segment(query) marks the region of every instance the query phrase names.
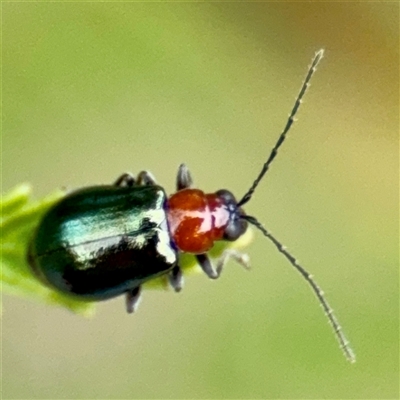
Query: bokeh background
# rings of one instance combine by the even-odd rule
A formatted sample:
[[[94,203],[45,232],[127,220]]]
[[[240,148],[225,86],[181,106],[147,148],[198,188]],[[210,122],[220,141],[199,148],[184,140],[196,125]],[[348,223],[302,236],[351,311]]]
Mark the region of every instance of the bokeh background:
[[[314,275],[324,289],[357,353],[358,361],[353,366],[345,361],[315,298],[301,277],[260,233],[248,249],[254,267],[250,273],[230,264],[219,281],[211,282],[201,275],[188,278],[183,293],[147,291],[137,315],[126,315],[122,298],[99,304],[96,315],[89,320],[62,309],[4,295],[2,323],[2,399],[231,398],[324,398],[381,399],[398,398],[399,379],[398,188],[399,64],[399,3],[304,2],[298,3],[26,3],[2,3],[3,69],[2,192],[21,182],[32,182],[37,198],[59,188],[112,182],[122,172],[150,169],[169,192],[173,191],[177,167],[182,161],[189,165],[197,185],[208,192],[227,187],[239,196],[249,187],[282,129],[314,52],[322,47],[327,50],[288,140],[247,209],[268,227]]]

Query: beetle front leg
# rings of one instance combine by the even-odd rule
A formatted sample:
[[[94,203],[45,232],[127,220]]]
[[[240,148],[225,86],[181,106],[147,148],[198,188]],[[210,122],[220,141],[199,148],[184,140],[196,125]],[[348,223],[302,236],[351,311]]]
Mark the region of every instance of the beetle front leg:
[[[156,185],[156,181],[154,176],[153,175],[153,174],[148,171],[142,171],[138,174],[137,179],[137,184],[141,186],[147,186],[147,185],[151,186]]]
[[[136,309],[140,301],[141,295],[141,289],[139,285],[138,287],[137,287],[126,292],[126,309],[128,313],[133,313]]]
[[[212,279],[216,279],[220,276],[224,266],[229,259],[231,258],[239,264],[246,269],[250,269],[250,260],[247,254],[240,253],[236,250],[232,249],[228,249],[223,252],[221,256],[216,262],[216,268],[214,268],[208,255],[204,254],[196,255],[196,258],[205,274]]]
[[[226,249],[222,254],[220,258],[216,260],[216,270],[218,274],[219,277],[225,265],[229,259],[232,259],[237,263],[247,270],[250,269],[250,260],[249,256],[245,253],[242,253],[236,250],[232,249]]]
[[[177,190],[177,191],[191,187],[193,183],[193,181],[189,170],[185,164],[181,164],[178,169],[176,186]]]
[[[113,185],[116,186],[123,186],[130,187],[134,186],[135,182],[135,180],[131,173],[124,173],[115,181]]]

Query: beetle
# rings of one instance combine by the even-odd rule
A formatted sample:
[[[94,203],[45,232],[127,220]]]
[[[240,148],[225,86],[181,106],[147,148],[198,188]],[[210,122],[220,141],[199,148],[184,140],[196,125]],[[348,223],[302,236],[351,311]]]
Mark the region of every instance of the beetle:
[[[124,173],[111,185],[89,187],[72,192],[56,204],[44,215],[30,243],[27,256],[28,262],[36,276],[48,285],[58,290],[89,300],[103,300],[125,294],[127,313],[133,313],[140,297],[142,284],[161,275],[168,275],[170,285],[177,292],[181,291],[183,278],[178,259],[179,253],[185,252],[194,254],[200,267],[209,278],[214,279],[219,277],[226,262],[230,257],[247,269],[249,265],[248,256],[231,249],[225,250],[214,266],[207,254],[217,240],[235,241],[245,233],[250,223],[263,233],[301,274],[311,287],[323,308],[345,355],[351,362],[355,361],[355,355],[322,291],[312,277],[271,233],[254,217],[246,214],[243,207],[250,199],[269,168],[293,123],[311,78],[323,56],[323,49],[315,54],[285,127],[259,174],[246,194],[239,201],[226,189],[207,194],[195,188],[188,168],[183,164],[179,166],[176,183],[176,192],[169,197],[150,172],[141,171],[135,179],[131,174]]]

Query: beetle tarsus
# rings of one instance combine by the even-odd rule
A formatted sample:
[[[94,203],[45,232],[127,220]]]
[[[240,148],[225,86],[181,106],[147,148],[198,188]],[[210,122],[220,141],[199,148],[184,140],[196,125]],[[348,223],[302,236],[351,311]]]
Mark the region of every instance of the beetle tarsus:
[[[177,178],[177,183],[176,188],[177,186],[177,191],[184,189],[190,188],[192,186],[193,182],[191,175],[191,174],[188,168],[185,164],[181,164],[178,169]]]
[[[181,270],[179,266],[175,266],[169,274],[168,278],[171,286],[174,290],[176,292],[178,292],[182,290],[183,284],[183,275]]]
[[[250,259],[248,255],[246,254],[233,249],[228,249],[223,252],[221,256],[216,262],[216,271],[219,277],[221,273],[223,269],[223,268],[229,259],[232,259],[242,266],[242,267],[246,269],[250,269]]]
[[[141,290],[140,286],[128,291],[126,294],[126,309],[128,313],[133,313],[136,309],[140,300],[141,296]]]
[[[250,269],[250,259],[248,255],[233,249],[228,249],[223,252],[221,256],[216,262],[216,267],[214,268],[208,255],[204,254],[196,255],[197,260],[202,269],[207,276],[212,279],[217,279],[221,275],[223,268],[229,259],[232,259],[246,269]]]

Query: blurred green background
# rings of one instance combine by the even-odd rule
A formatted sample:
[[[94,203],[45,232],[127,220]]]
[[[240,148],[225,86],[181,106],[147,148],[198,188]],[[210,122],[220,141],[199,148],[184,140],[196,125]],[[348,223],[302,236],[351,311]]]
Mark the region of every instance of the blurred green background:
[[[357,364],[346,363],[321,310],[304,280],[260,233],[247,251],[253,259],[251,273],[230,264],[220,280],[212,283],[203,275],[188,278],[183,293],[147,291],[137,315],[126,315],[122,298],[99,304],[96,315],[90,320],[61,309],[3,295],[2,327],[2,399],[159,398],[327,398],[380,399],[399,398],[399,336],[398,231],[399,3],[391,3],[67,3],[2,3],[3,79],[2,183],[4,192],[20,182],[32,182],[38,197],[60,188],[112,182],[123,171],[151,170],[168,192],[173,192],[177,167],[182,161],[189,165],[197,185],[208,192],[227,187],[240,197],[251,184],[282,129],[314,52],[322,47],[327,50],[288,140],[247,209],[268,227],[314,275],[324,289],[358,355]]]

